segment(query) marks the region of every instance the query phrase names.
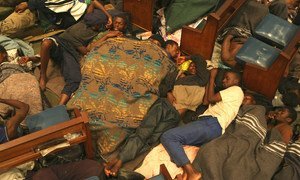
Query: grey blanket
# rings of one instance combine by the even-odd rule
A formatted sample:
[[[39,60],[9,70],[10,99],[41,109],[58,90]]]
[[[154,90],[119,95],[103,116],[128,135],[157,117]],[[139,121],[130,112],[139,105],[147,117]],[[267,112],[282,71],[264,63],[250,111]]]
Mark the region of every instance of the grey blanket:
[[[25,71],[20,65],[16,64],[12,64],[2,63],[0,66],[0,83],[2,82],[11,75],[13,74],[20,73],[24,73]]]
[[[248,180],[270,179],[276,171],[282,160],[287,146],[281,141],[281,136],[271,136],[269,143],[265,143],[266,132],[265,109],[261,106],[243,106],[240,110],[233,124],[227,128],[225,134],[218,138],[203,146],[198,153],[193,164],[201,173],[204,180],[220,179],[241,180],[239,179]]]
[[[276,180],[299,180],[300,178],[300,139],[294,143],[290,144],[287,148],[286,154],[285,155],[284,160],[281,166],[280,167],[278,172],[274,175],[273,179]]]

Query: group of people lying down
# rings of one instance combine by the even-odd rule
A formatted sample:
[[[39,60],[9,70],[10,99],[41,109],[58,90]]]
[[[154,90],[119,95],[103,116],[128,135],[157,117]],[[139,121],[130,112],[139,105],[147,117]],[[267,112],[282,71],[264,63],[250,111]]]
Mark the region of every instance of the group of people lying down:
[[[241,86],[241,74],[234,70],[227,70],[222,79],[222,90],[215,92],[215,85],[218,74],[218,68],[208,70],[206,61],[197,56],[185,57],[180,56],[179,47],[177,43],[171,40],[166,41],[158,34],[151,36],[148,41],[143,42],[126,38],[125,33],[127,22],[125,18],[121,16],[112,17],[95,0],[84,12],[82,19],[69,27],[61,35],[45,38],[42,42],[39,56],[22,56],[12,59],[4,47],[0,45],[0,83],[4,83],[15,74],[26,74],[35,66],[40,66],[40,78],[37,82],[42,90],[46,89],[47,81],[46,72],[50,58],[60,67],[65,84],[61,94],[59,104],[78,107],[82,110],[88,112],[90,119],[90,129],[95,136],[96,148],[101,157],[108,155],[114,151],[118,154],[103,165],[93,161],[85,160],[71,164],[55,166],[43,169],[36,174],[34,178],[47,177],[52,179],[69,178],[85,178],[104,175],[109,178],[119,175],[124,164],[135,159],[144,152],[150,151],[141,167],[136,171],[148,178],[156,174],[149,174],[150,170],[151,158],[156,149],[150,150],[160,143],[159,147],[169,158],[162,163],[172,163],[182,171],[170,170],[170,172],[183,174],[177,178],[188,179],[211,179],[241,177],[250,178],[275,178],[282,177],[285,172],[279,168],[284,158],[293,172],[298,172],[293,163],[288,163],[289,156],[284,156],[284,152],[292,152],[299,145],[299,140],[292,144],[293,132],[291,125],[297,118],[297,112],[291,107],[281,107],[266,113],[263,107],[257,105],[253,95],[244,92]],[[19,124],[26,126],[23,122],[31,108],[24,102],[7,98],[0,98],[0,103],[14,107],[14,113],[3,119],[0,128],[1,144],[18,137],[17,131]],[[103,150],[112,144],[114,137],[108,137],[106,143],[102,142],[104,133],[109,129],[119,128],[126,131],[124,138],[105,154]],[[179,126],[181,118],[185,116],[187,111],[195,111],[200,104],[206,105],[207,109],[191,122]],[[244,161],[255,161],[255,163],[242,163],[241,167],[245,168],[243,174],[231,167],[236,165],[238,159],[243,157],[239,150],[245,153]],[[202,146],[189,156],[185,146]],[[21,11],[34,4],[30,1],[20,5],[16,10]],[[232,39],[234,35],[227,35],[224,40],[223,47]],[[77,171],[73,170],[83,165],[91,171]],[[135,110],[142,116],[127,113]],[[109,105],[106,109],[102,109],[103,104]],[[222,163],[226,168],[226,172],[222,170]],[[299,156],[297,148],[294,154]],[[264,157],[272,164],[265,162]],[[154,164],[157,169],[159,164]],[[170,174],[175,178],[175,174]]]

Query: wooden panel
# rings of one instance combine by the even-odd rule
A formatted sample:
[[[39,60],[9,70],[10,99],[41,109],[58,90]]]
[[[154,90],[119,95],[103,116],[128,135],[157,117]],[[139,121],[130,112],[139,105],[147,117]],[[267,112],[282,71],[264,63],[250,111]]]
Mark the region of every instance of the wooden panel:
[[[212,53],[216,38],[218,34],[227,24],[238,11],[242,5],[247,1],[245,0],[226,0],[218,10],[214,13],[210,13],[207,19],[207,23],[202,30],[191,28],[185,25],[182,30],[181,43],[181,49],[184,53],[192,55],[199,55],[206,59],[211,59]]]
[[[16,139],[0,145],[0,172],[16,166],[31,160],[34,160],[42,156],[37,150],[38,146],[55,139],[63,138],[63,136],[69,133],[80,133],[82,135],[69,141],[70,145],[72,145],[80,143],[85,142],[85,147],[86,153],[88,158],[92,158],[94,154],[92,148],[90,132],[87,128],[88,118],[86,113],[81,113],[81,116],[73,119],[47,128],[33,133]],[[76,114],[79,112],[77,110]]]
[[[153,13],[155,0],[123,0],[123,9],[125,12],[129,12],[131,15],[131,22],[135,25],[139,27],[148,31],[152,31]]]

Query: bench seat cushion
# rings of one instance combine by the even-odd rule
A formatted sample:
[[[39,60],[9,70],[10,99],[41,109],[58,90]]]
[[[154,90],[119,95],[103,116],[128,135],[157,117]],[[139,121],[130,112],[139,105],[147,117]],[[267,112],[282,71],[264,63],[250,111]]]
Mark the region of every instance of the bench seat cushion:
[[[252,37],[250,37],[239,51],[236,56],[237,61],[241,63],[248,63],[256,65],[260,67],[268,69],[273,63],[276,59],[280,53],[280,50],[277,49],[267,44]]]
[[[281,18],[271,14],[268,14],[259,24],[256,28],[254,32],[254,37],[263,41],[273,46],[275,46],[281,49],[284,49],[289,43],[295,35],[296,33],[299,29],[299,27],[293,24],[292,24],[285,20]]]

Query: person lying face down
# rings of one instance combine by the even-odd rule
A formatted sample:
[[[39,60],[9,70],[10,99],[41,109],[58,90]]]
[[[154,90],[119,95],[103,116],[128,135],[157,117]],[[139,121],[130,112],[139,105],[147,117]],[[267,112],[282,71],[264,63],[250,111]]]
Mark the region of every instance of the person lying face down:
[[[266,116],[267,123],[268,125],[268,129],[272,129],[273,128],[278,130],[282,137],[284,142],[287,144],[289,143],[293,135],[293,131],[291,125],[297,118],[297,113],[294,108],[289,107],[285,106],[286,107],[280,107],[275,109],[275,111],[270,111]]]
[[[66,104],[70,98],[71,94],[75,92],[79,86],[81,79],[80,65],[79,63],[81,55],[85,55],[95,46],[102,41],[106,40],[108,38],[119,36],[123,34],[120,30],[124,30],[126,26],[125,20],[121,17],[115,17],[113,24],[113,30],[109,31],[105,34],[99,34],[103,36],[98,42],[97,40],[94,44],[88,45],[98,34],[101,29],[100,27],[105,27],[107,19],[102,13],[95,9],[93,12],[86,15],[83,20],[74,25],[70,27],[63,33],[58,36],[54,36],[49,38],[45,38],[42,43],[40,52],[41,58],[40,83],[39,83],[42,90],[45,90],[47,81],[46,72],[48,64],[50,58],[61,66],[62,74],[65,80],[65,85],[62,91],[60,100],[59,104]]]

